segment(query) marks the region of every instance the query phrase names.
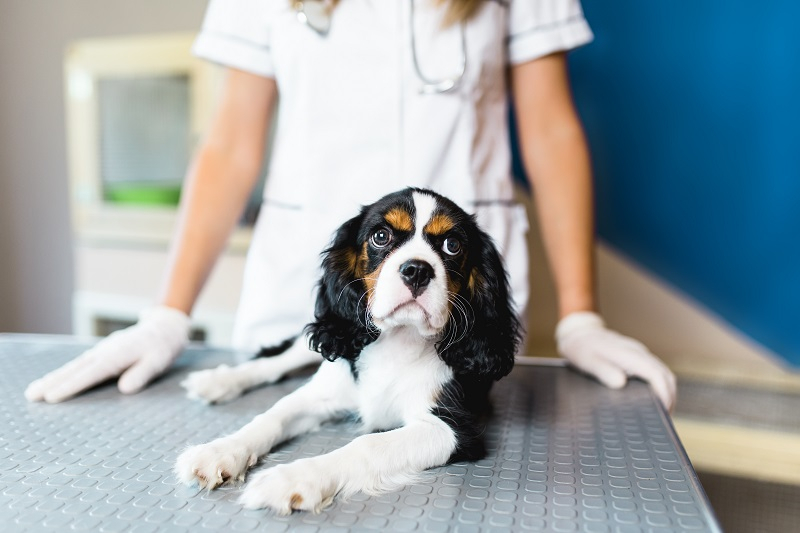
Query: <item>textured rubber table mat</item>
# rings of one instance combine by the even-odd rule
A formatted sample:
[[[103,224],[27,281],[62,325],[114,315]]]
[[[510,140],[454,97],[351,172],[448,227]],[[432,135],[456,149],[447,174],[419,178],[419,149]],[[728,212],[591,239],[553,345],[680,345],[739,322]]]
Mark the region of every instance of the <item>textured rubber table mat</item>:
[[[178,383],[189,370],[210,367],[235,359],[231,352],[192,347],[180,358],[173,371],[137,396],[122,396],[109,383],[61,405],[30,404],[22,397],[26,383],[79,354],[86,347],[67,338],[0,335],[0,410],[0,523],[5,531],[101,531],[105,532],[192,531],[384,531],[459,532],[495,531],[620,532],[720,531],[695,475],[671,427],[646,386],[633,382],[624,392],[608,390],[562,367],[518,366],[493,392],[495,411],[486,435],[490,455],[476,463],[461,463],[433,469],[424,482],[378,497],[357,496],[316,515],[301,513],[282,518],[262,510],[245,510],[235,502],[241,488],[234,486],[207,492],[178,484],[171,471],[176,456],[187,444],[204,442],[237,429],[304,380],[300,375],[273,386],[258,389],[231,403],[212,407],[185,398]],[[261,468],[338,448],[353,439],[353,423],[340,423],[285,444],[255,467]]]

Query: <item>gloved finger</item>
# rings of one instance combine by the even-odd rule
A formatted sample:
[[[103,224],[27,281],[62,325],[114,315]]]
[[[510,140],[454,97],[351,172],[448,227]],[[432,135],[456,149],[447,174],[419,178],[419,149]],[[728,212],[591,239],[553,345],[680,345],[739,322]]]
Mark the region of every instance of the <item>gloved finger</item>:
[[[654,385],[654,390],[668,412],[672,412],[675,406],[677,395],[677,384],[675,374],[665,366],[662,376],[663,387],[662,385],[658,391]]]
[[[120,392],[124,394],[132,394],[140,391],[153,379],[162,373],[165,369],[164,365],[159,365],[154,362],[159,359],[145,356],[135,363],[122,374],[117,385]]]
[[[29,384],[24,393],[25,396],[28,401],[41,401],[45,399],[45,395],[64,382],[69,380],[74,376],[82,372],[84,368],[92,365],[93,357],[90,350],[81,355]]]
[[[32,402],[43,401],[45,392],[48,388],[46,382],[46,376],[30,383],[26,388],[24,392],[24,396],[28,401]]]
[[[657,376],[652,376],[646,380],[650,385],[656,395],[664,406],[667,411],[671,412],[674,406],[676,393],[672,387],[671,388],[669,375],[661,374]]]
[[[598,356],[589,359],[581,361],[570,361],[575,367],[597,378],[601,383],[610,388],[615,389],[623,388],[627,381],[627,377],[623,369],[611,362],[605,360]]]
[[[49,390],[45,392],[44,400],[49,403],[58,403],[70,398],[91,387],[118,375],[119,371],[117,368],[104,364],[102,360],[92,359],[90,363],[78,371],[54,386]]]
[[[632,349],[618,349],[604,355],[622,366],[628,375],[639,378],[649,383],[656,395],[668,411],[674,406],[676,394],[676,387],[674,375],[665,364],[648,350],[636,347]]]

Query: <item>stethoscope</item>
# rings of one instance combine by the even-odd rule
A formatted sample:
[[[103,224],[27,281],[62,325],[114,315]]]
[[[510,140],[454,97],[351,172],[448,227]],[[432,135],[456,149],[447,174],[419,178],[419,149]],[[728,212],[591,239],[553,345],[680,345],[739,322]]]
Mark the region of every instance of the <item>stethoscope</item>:
[[[416,74],[421,82],[420,90],[421,94],[437,94],[449,92],[457,88],[461,82],[466,71],[467,61],[465,28],[463,22],[459,26],[460,30],[461,56],[459,72],[453,77],[436,80],[427,77],[422,71],[419,65],[417,54],[416,37],[414,28],[415,10],[415,0],[410,0],[410,37],[412,61]],[[324,0],[296,0],[292,4],[297,16],[298,20],[323,37],[327,36],[330,29],[332,16],[332,2]]]

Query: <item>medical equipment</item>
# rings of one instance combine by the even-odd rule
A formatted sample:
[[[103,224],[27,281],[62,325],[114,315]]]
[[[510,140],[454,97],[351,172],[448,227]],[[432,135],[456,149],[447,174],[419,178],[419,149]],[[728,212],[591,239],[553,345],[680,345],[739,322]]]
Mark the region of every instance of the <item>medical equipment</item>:
[[[459,26],[460,32],[461,54],[459,72],[454,76],[438,80],[432,79],[423,74],[419,64],[416,41],[416,33],[414,28],[415,12],[415,0],[410,0],[410,42],[413,65],[417,76],[421,82],[420,90],[421,94],[437,94],[449,92],[458,87],[462,80],[466,71],[467,60],[465,28],[463,22]],[[326,37],[330,29],[333,6],[330,1],[322,0],[299,0],[292,3],[299,21],[307,26],[322,37]]]
[[[298,20],[313,30],[322,37],[326,37],[330,28],[333,6],[332,2],[324,0],[299,0],[292,3],[292,6],[296,13]]]

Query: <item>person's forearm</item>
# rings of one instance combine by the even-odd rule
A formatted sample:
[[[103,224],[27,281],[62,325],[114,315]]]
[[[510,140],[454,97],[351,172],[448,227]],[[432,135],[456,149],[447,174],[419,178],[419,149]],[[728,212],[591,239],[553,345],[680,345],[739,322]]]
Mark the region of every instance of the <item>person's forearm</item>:
[[[186,179],[183,190],[177,226],[171,249],[170,258],[159,297],[159,303],[190,314],[196,300],[215,263],[239,219],[257,178],[258,166],[254,164],[238,166],[232,163],[229,153],[207,145],[200,149]]]
[[[563,317],[573,312],[595,309],[594,213],[590,165],[588,151],[580,124],[560,126],[546,135],[540,135],[535,142],[530,144],[525,157],[527,170],[532,179],[542,235],[558,296],[559,316]]]
[[[588,149],[582,127],[573,103],[567,72],[566,55],[558,53],[512,68],[511,78],[521,151],[526,172],[532,182],[544,244],[557,291],[560,318],[578,311],[593,310],[595,306],[593,200],[591,169]]]
[[[167,268],[159,298],[160,304],[190,313],[202,288],[239,218],[258,178],[263,159],[265,142],[274,104],[277,100],[277,87],[274,80],[230,68],[226,73],[218,105],[205,138],[188,171],[182,195],[178,221]]]

